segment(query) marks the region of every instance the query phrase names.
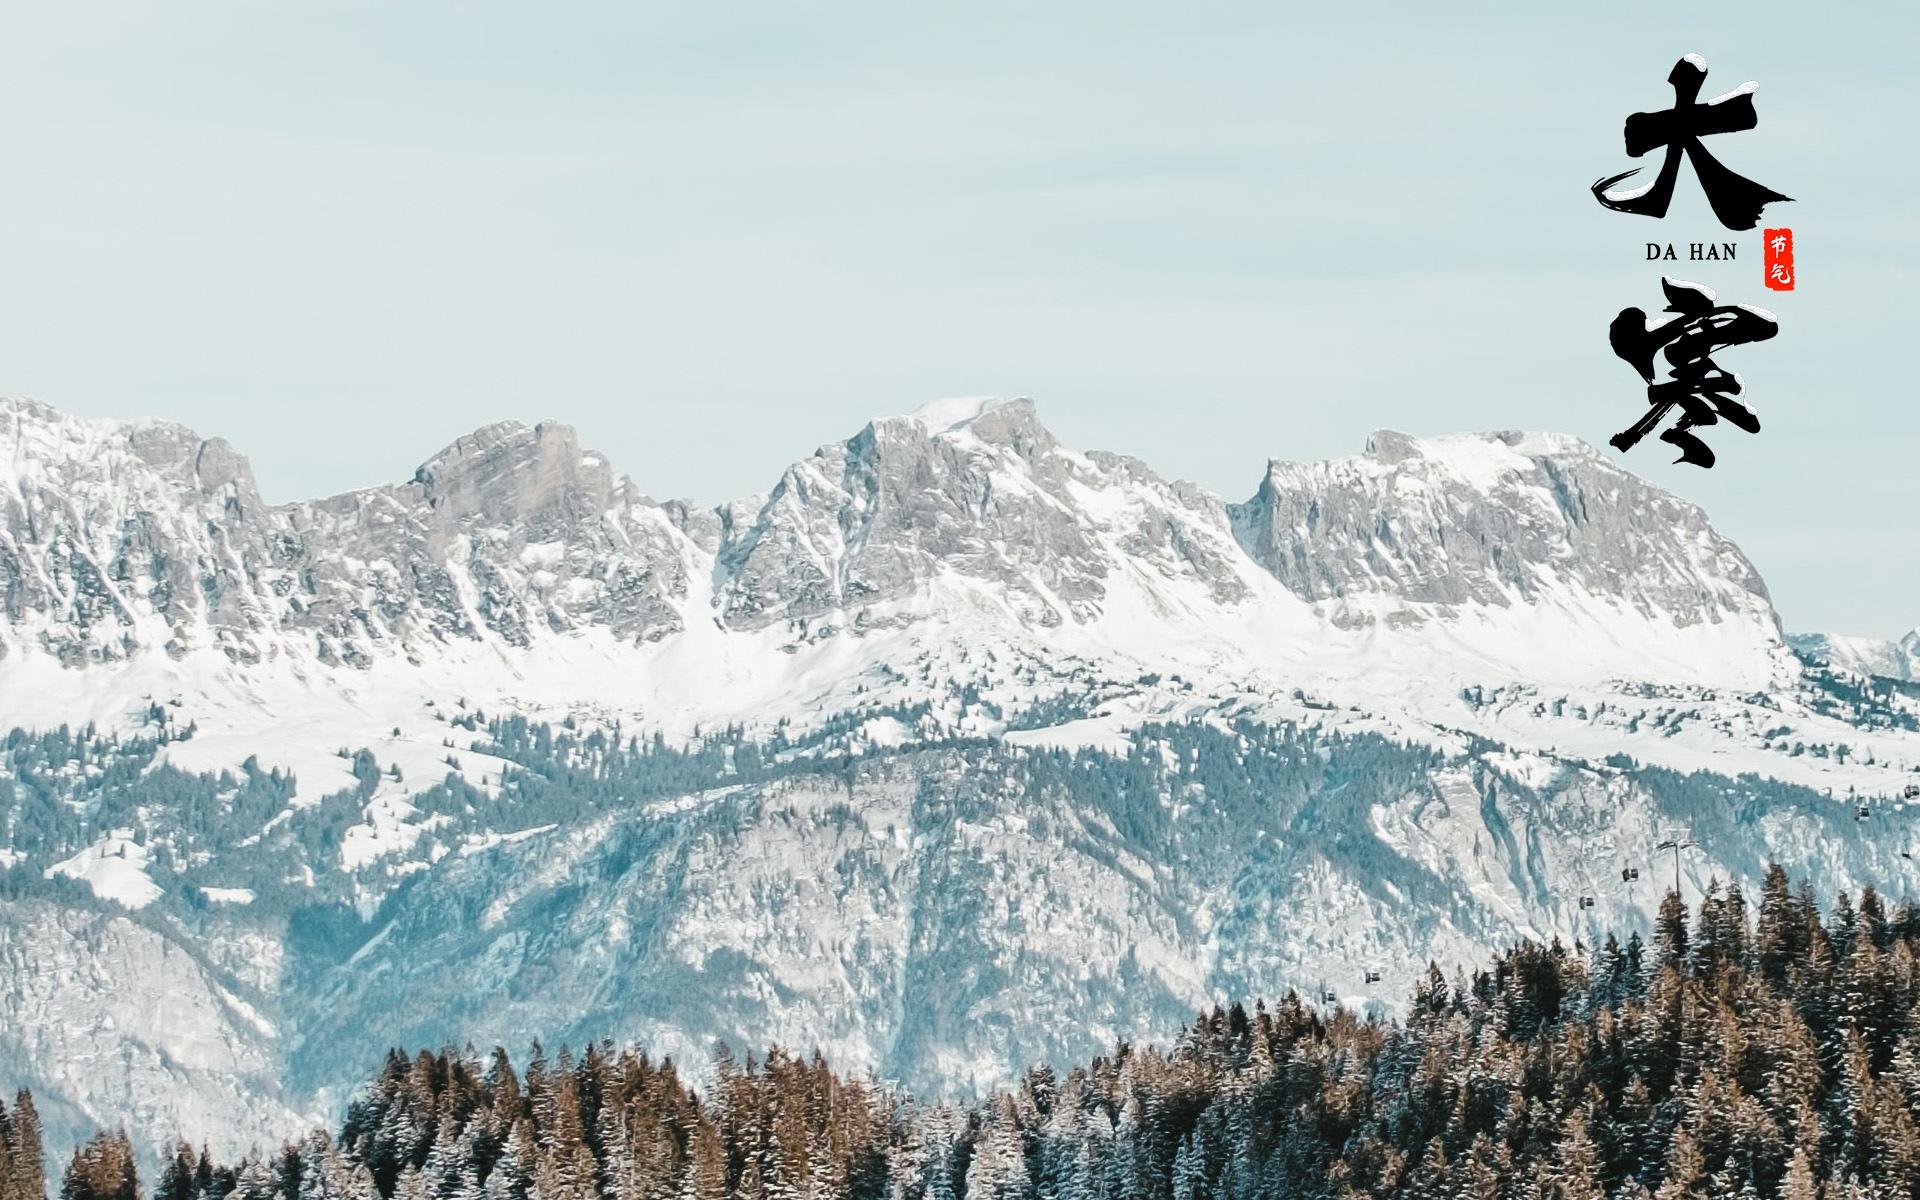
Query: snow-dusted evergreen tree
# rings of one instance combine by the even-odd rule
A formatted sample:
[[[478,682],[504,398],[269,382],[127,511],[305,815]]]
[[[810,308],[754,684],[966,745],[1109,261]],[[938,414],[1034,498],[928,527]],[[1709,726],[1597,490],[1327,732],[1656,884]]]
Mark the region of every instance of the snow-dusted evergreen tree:
[[[184,1141],[178,1143],[172,1156],[165,1160],[158,1180],[152,1192],[152,1200],[198,1200],[204,1196],[204,1189],[196,1189],[196,1159],[192,1148]]]
[[[432,1180],[418,1168],[410,1164],[405,1167],[396,1181],[391,1200],[437,1200],[436,1189]]]
[[[694,1132],[689,1152],[688,1165],[676,1200],[726,1200],[728,1182],[725,1150],[717,1130],[711,1122],[702,1121]]]
[[[137,1200],[139,1189],[134,1151],[124,1131],[111,1134],[100,1133],[76,1149],[62,1180],[59,1200]]]
[[[532,1178],[539,1161],[539,1154],[531,1122],[525,1115],[512,1119],[501,1151],[485,1181],[484,1188],[486,1200],[528,1200],[532,1193]]]
[[[484,1067],[466,1054],[391,1055],[334,1140],[319,1130],[269,1159],[250,1157],[232,1171],[181,1144],[160,1166],[152,1200],[1014,1200],[1236,1200],[1298,1196],[1384,1200],[1758,1200],[1913,1199],[1920,1155],[1920,914],[1864,891],[1824,921],[1810,899],[1770,872],[1755,915],[1735,889],[1711,889],[1697,919],[1668,904],[1662,949],[1644,970],[1631,939],[1586,952],[1555,943],[1517,945],[1468,978],[1427,971],[1399,1024],[1308,1005],[1292,994],[1248,1012],[1237,1006],[1203,1012],[1166,1051],[1128,1045],[1065,1073],[1039,1072],[971,1107],[913,1105],[871,1080],[837,1076],[824,1060],[773,1049],[762,1062],[720,1054],[704,1090],[687,1086],[668,1063],[602,1046],[536,1058],[523,1087],[504,1055]],[[66,1200],[133,1200],[137,1184],[126,1138],[103,1134],[78,1150],[61,1186]],[[20,1200],[28,1103],[18,1098],[0,1123],[0,1200]]]
[[[17,1092],[11,1113],[0,1101],[0,1188],[23,1200],[41,1200],[46,1194],[46,1181],[43,1136],[40,1119],[31,1092],[23,1088]]]
[[[242,1162],[236,1173],[235,1188],[229,1200],[286,1200],[278,1173],[268,1161],[255,1153],[247,1156]],[[431,1200],[431,1196],[409,1196],[406,1200]]]
[[[1026,1200],[1029,1190],[1029,1174],[1013,1104],[1010,1097],[1003,1097],[994,1106],[987,1126],[975,1143],[973,1155],[967,1171],[965,1190],[966,1200]]]

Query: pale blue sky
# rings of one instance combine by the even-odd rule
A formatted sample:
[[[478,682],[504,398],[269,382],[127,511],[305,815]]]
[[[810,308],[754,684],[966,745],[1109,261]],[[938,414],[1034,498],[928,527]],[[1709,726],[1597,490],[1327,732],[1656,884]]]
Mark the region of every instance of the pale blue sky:
[[[1641,384],[1606,348],[1606,322],[1625,304],[1657,309],[1659,267],[1643,262],[1643,241],[1738,238],[1741,260],[1677,272],[1781,315],[1778,339],[1729,354],[1766,426],[1758,436],[1710,430],[1721,464],[1709,473],[1675,466],[1652,439],[1623,461],[1702,504],[1760,565],[1791,628],[1891,635],[1920,622],[1919,419],[1912,406],[1920,23],[1910,6],[1603,5],[1205,6],[1159,4],[770,5],[173,2],[0,7],[0,390],[91,415],[169,415],[238,444],[275,500],[397,479],[459,432],[497,418],[564,418],[651,493],[714,502],[770,486],[785,464],[878,415],[951,394],[1027,394],[1069,444],[1131,453],[1236,500],[1252,493],[1266,460],[1353,453],[1371,429],[1551,428],[1603,442],[1642,410]],[[1727,166],[1797,198],[1767,214],[1798,234],[1803,289],[1777,298],[1761,289],[1756,236],[1721,232],[1687,170],[1665,222],[1602,211],[1585,186],[1633,164],[1620,149],[1620,119],[1668,103],[1667,70],[1689,50],[1709,59],[1708,96],[1757,78],[1760,128],[1714,141]]]

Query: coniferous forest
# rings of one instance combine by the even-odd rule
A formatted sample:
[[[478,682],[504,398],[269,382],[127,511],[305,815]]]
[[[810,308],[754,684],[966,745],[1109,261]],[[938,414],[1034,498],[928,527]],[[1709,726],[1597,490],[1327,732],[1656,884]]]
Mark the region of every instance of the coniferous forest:
[[[1064,1073],[1037,1068],[1012,1089],[974,1105],[929,1105],[779,1048],[742,1060],[721,1048],[698,1090],[673,1064],[605,1044],[533,1054],[518,1067],[502,1052],[391,1053],[340,1127],[226,1164],[182,1144],[151,1181],[141,1180],[125,1135],[104,1132],[76,1151],[59,1184],[61,1200],[822,1200],[844,1196],[936,1200],[1238,1200],[1249,1197],[1559,1200],[1752,1197],[1803,1200],[1920,1197],[1920,910],[1887,906],[1872,890],[1822,906],[1774,866],[1757,898],[1714,887],[1692,912],[1669,893],[1650,943],[1517,945],[1468,978],[1428,968],[1396,1021],[1310,1005],[1298,997],[1204,1013],[1166,1049],[1127,1047]],[[0,1200],[32,1200],[47,1184],[32,1098],[22,1092],[0,1115]]]

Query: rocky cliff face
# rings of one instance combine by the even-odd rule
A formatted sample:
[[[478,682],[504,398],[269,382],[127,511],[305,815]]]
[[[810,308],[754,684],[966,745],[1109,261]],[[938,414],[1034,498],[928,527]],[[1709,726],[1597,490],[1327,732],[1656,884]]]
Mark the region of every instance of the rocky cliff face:
[[[424,464],[409,483],[278,509],[269,516],[281,528],[286,604],[277,626],[310,631],[322,662],[365,667],[377,654],[399,652],[417,661],[448,641],[482,639],[524,649],[543,631],[558,634],[586,626],[603,628],[624,642],[654,640],[678,630],[681,618],[673,602],[688,594],[687,548],[670,511],[642,495],[598,454],[582,450],[567,426],[502,424],[465,436]]]
[[[928,595],[945,577],[990,594],[1023,621],[1043,628],[1095,619],[1117,578],[1139,572],[1194,582],[1216,601],[1230,604],[1249,598],[1218,501],[1192,490],[1171,487],[1134,460],[1065,451],[1039,422],[1029,401],[1015,401],[874,422],[847,442],[829,446],[787,471],[751,524],[723,547],[721,606],[729,622],[747,626],[836,615],[857,625],[881,610],[897,611]]]
[[[0,461],[6,462],[6,486],[0,489],[0,597],[5,602],[7,651],[39,650],[70,666],[121,659],[144,649],[183,654],[198,630],[245,655],[248,635],[264,621],[248,578],[248,565],[264,558],[263,523],[266,514],[245,461],[221,441],[203,441],[182,426],[166,423],[119,424],[78,420],[37,405],[11,402],[0,407]]]
[[[1665,829],[1684,824],[1707,846],[1683,863],[1690,897],[1715,880],[1755,890],[1768,860],[1792,861],[1834,890],[1909,879],[1896,849],[1915,833],[1915,813],[1887,814],[1870,830],[1813,793],[1763,788],[1765,817],[1742,819],[1730,780],[1688,794],[1645,778],[1521,758],[1427,760],[1368,743],[1278,747],[1260,733],[1144,732],[1134,752],[1179,762],[1134,765],[1149,789],[1092,787],[1014,752],[935,752],[867,761],[847,781],[828,773],[700,793],[678,803],[559,828],[445,861],[372,924],[351,968],[323,970],[325,1002],[303,1010],[305,1082],[350,1080],[364,1041],[414,1046],[470,1037],[482,1045],[631,1036],[699,1069],[718,1040],[742,1050],[769,1038],[937,1095],[999,1086],[1033,1063],[1087,1061],[1122,1040],[1164,1042],[1202,1006],[1291,989],[1393,1011],[1430,960],[1450,974],[1525,936],[1597,946],[1610,930],[1650,930],[1672,868],[1653,848]],[[1644,867],[1644,880],[1621,881],[1625,866]],[[1304,770],[1293,749],[1322,760]]]
[[[363,668],[383,653],[417,660],[450,640],[489,638],[524,648],[537,628],[561,631],[592,623],[624,639],[658,638],[678,627],[679,615],[668,601],[686,593],[686,559],[669,510],[650,502],[561,426],[491,426],[461,439],[426,464],[409,483],[280,507],[262,504],[246,462],[221,440],[202,440],[179,425],[85,422],[15,402],[0,409],[0,453],[12,461],[11,486],[0,492],[0,584],[12,646],[49,653],[66,666],[111,662],[152,650],[176,657],[211,648],[243,666],[282,657]]]
[[[109,911],[91,911],[16,898],[0,904],[0,1045],[5,1048],[7,1082],[35,1091],[54,1149],[70,1147],[116,1115],[155,1149],[172,1133],[203,1132],[236,1149],[273,1145],[307,1116],[282,1100],[285,1045],[281,1029],[260,1010],[278,1007],[274,980],[264,993],[208,962],[208,950]],[[256,939],[230,950],[276,960],[281,950],[276,939]],[[100,1100],[113,1096],[113,1114]]]
[[[1668,631],[1739,625],[1749,674],[1781,645],[1758,573],[1692,506],[1651,487],[1574,440],[1515,434],[1425,440],[1381,433],[1361,457],[1312,465],[1272,464],[1252,500],[1232,506],[1126,458],[1061,448],[1025,400],[940,406],[911,417],[884,419],[790,467],[766,496],[706,510],[654,502],[560,425],[492,425],[456,441],[403,484],[277,507],[262,504],[243,458],[176,425],[92,423],[19,402],[0,409],[0,447],[14,468],[0,501],[0,594],[5,604],[4,644],[73,666],[213,650],[242,667],[274,660],[321,673],[393,659],[427,667],[450,646],[493,645],[512,651],[591,630],[629,646],[674,638],[691,624],[812,641],[951,619],[957,610],[1006,634],[1105,626],[1135,641],[1143,620],[1230,654],[1251,620],[1263,626],[1261,656],[1318,645],[1316,630],[1416,626],[1525,608],[1577,629],[1580,642],[1634,641],[1634,629],[1606,627],[1615,616]],[[1277,620],[1289,621],[1292,648],[1272,640]]]
[[[1442,618],[1468,604],[1499,608],[1553,602],[1557,594],[1583,593],[1683,627],[1702,622],[1768,620],[1771,606],[1762,579],[1735,547],[1714,532],[1703,511],[1618,468],[1600,452],[1570,437],[1517,433],[1418,440],[1384,431],[1373,436],[1363,456],[1318,464],[1273,463],[1253,499],[1232,509],[1235,530],[1247,552],[1297,594],[1321,604],[1337,624],[1415,623]]]

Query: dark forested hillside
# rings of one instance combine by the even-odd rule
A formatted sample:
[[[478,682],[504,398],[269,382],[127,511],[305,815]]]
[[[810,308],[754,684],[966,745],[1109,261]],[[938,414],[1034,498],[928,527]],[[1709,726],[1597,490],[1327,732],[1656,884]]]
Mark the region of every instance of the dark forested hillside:
[[[517,1070],[504,1051],[392,1052],[340,1128],[225,1166],[183,1144],[150,1188],[154,1200],[675,1200],[864,1197],[1227,1200],[1249,1197],[1566,1200],[1743,1196],[1805,1200],[1920,1196],[1920,912],[1842,894],[1826,915],[1775,866],[1757,899],[1715,888],[1692,913],[1669,894],[1652,944],[1518,945],[1469,978],[1426,972],[1397,1023],[1360,1018],[1288,995],[1273,1004],[1208,1011],[1164,1049],[1127,1047],[1063,1074],[1036,1068],[1014,1089],[974,1106],[928,1105],[780,1049],[740,1061],[722,1047],[698,1091],[671,1063],[604,1044],[533,1055]],[[79,1150],[65,1172],[62,1200],[128,1200],[137,1186],[125,1135],[103,1134]],[[31,1098],[23,1094],[0,1124],[0,1200],[27,1200],[42,1178]]]

